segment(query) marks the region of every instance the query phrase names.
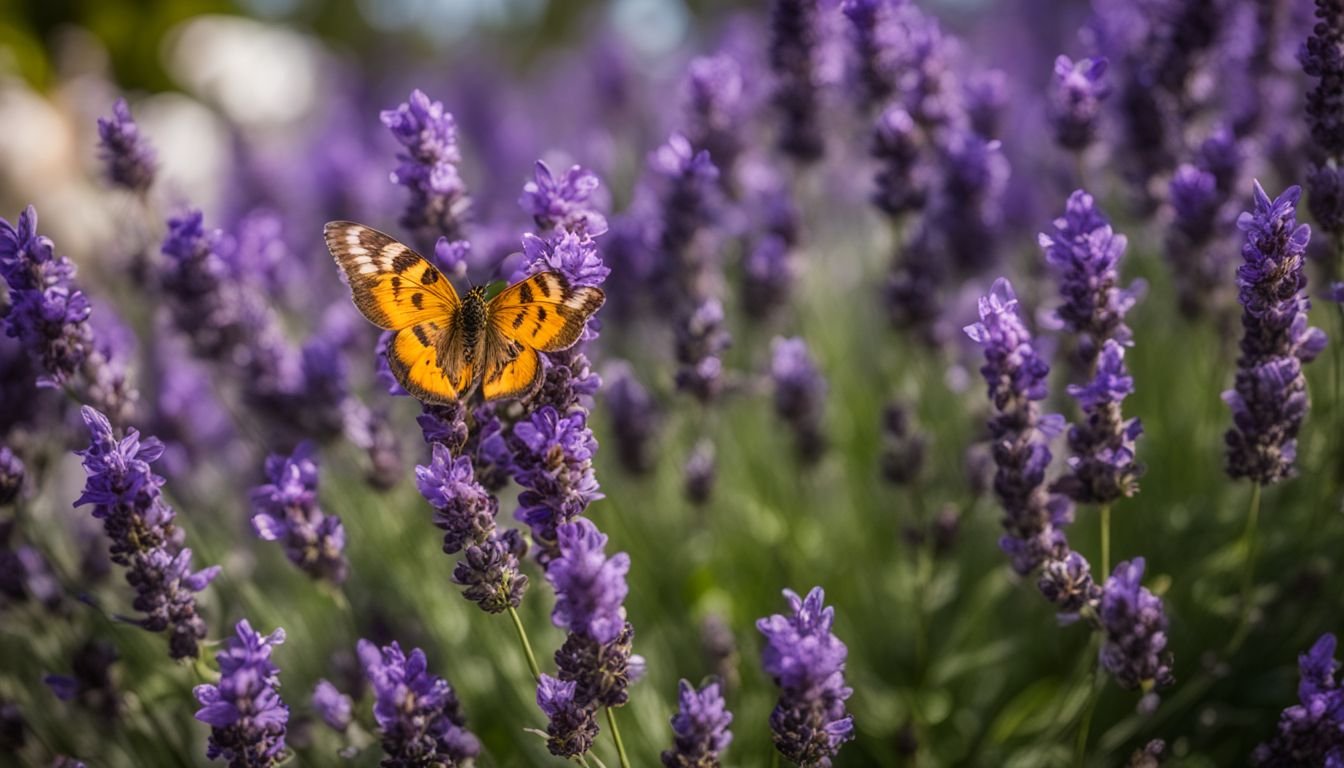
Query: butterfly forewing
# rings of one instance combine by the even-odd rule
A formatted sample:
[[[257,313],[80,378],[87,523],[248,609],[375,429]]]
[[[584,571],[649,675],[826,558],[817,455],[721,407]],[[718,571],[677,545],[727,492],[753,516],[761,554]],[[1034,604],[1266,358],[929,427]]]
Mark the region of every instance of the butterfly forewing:
[[[443,326],[461,304],[456,291],[437,269],[412,249],[383,233],[363,225],[350,222],[331,222],[323,229],[327,246],[348,280],[355,304],[369,321],[386,330],[398,330],[436,320]]]
[[[529,277],[507,288],[489,303],[490,324],[503,336],[542,351],[551,352],[565,349],[577,342],[587,320],[605,302],[605,295],[599,288],[587,286],[574,287],[558,272],[543,272]]]

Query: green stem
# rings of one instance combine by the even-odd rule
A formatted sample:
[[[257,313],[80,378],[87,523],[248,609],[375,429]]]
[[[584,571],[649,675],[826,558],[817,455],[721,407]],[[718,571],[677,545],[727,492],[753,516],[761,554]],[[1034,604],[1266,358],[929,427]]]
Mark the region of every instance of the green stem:
[[[1257,534],[1258,530],[1258,520],[1261,502],[1261,483],[1255,482],[1252,487],[1250,506],[1242,539],[1245,552],[1245,560],[1243,568],[1243,580],[1241,592],[1241,610],[1237,628],[1229,644],[1229,654],[1238,649],[1248,633],[1253,605],[1254,575],[1258,546]]]
[[[630,768],[630,764],[617,723],[613,707],[605,707],[606,716],[611,733],[616,746],[617,751],[620,764],[623,768]]]
[[[1099,700],[1104,681],[1099,670],[1094,673],[1094,678],[1089,697],[1078,732],[1075,751],[1075,764],[1078,768],[1082,768],[1085,764],[1087,751],[1086,749],[1092,720]]]
[[[772,749],[771,768],[780,768],[780,754],[777,749]]]
[[[1102,569],[1101,574],[1103,578],[1109,577],[1110,571],[1110,525],[1111,509],[1110,504],[1102,504],[1100,511],[1101,541],[1101,561]]]
[[[511,618],[534,680],[539,682],[541,673],[535,656],[527,636],[525,629],[515,608],[510,605],[508,611]]]

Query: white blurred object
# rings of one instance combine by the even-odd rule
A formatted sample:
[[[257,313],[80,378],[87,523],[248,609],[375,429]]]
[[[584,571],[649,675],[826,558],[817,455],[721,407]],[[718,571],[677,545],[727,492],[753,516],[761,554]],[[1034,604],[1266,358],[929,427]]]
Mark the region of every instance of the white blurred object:
[[[184,95],[168,92],[147,98],[132,105],[133,112],[142,132],[156,148],[158,159],[157,191],[172,205],[185,204],[201,208],[206,214],[208,223],[219,210],[223,179],[227,177],[232,154],[229,131],[225,123],[209,108]]]
[[[623,39],[634,49],[648,58],[657,58],[675,52],[689,33],[689,14],[682,0],[615,0],[610,9],[611,22]]]
[[[166,68],[195,94],[216,105],[235,123],[250,127],[271,127],[292,123],[308,115],[315,107],[323,52],[319,44],[305,35],[274,25],[237,17],[201,16],[184,23],[170,34],[165,45]]]

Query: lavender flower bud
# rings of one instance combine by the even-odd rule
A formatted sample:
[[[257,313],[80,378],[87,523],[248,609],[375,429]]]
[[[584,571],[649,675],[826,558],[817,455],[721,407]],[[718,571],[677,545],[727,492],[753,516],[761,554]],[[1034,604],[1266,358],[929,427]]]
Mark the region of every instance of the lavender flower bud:
[[[554,657],[560,679],[576,682],[575,701],[583,705],[612,707],[624,705],[628,700],[627,687],[639,678],[643,670],[643,658],[632,654],[633,626],[627,621],[620,632],[613,641],[602,643],[584,634],[570,633]]]
[[[140,133],[139,128],[132,117],[125,99],[120,98],[114,103],[112,118],[98,118],[97,124],[100,141],[100,157],[105,164],[105,173],[113,184],[143,195],[153,183],[157,164],[155,150]]]
[[[707,503],[712,495],[717,477],[717,465],[714,444],[707,438],[701,438],[695,443],[683,467],[683,487],[686,498],[694,505],[701,506]]]
[[[1171,653],[1167,648],[1167,618],[1161,600],[1140,584],[1146,563],[1142,557],[1119,563],[1103,587],[1098,610],[1098,616],[1104,640],[1100,653],[1101,663],[1121,687],[1127,689],[1141,688],[1146,692],[1166,687],[1173,682]]]
[[[544,406],[513,427],[511,439],[514,450],[513,476],[523,490],[519,496],[518,520],[530,526],[536,548],[538,561],[544,565],[559,554],[558,529],[564,524],[580,516],[592,501],[603,498],[593,471],[592,459],[599,445],[587,425],[586,413],[578,412],[562,416],[552,407]]]
[[[749,317],[758,320],[767,318],[787,302],[795,279],[794,261],[790,244],[784,238],[774,235],[768,235],[751,244],[743,258],[741,283],[743,306]]]
[[[1234,426],[1226,433],[1228,473],[1234,478],[1247,477],[1267,485],[1294,474],[1296,436],[1310,404],[1301,365],[1311,361],[1326,345],[1325,333],[1307,325],[1308,298],[1304,294],[1306,279],[1302,264],[1311,232],[1306,224],[1297,225],[1294,212],[1301,190],[1294,185],[1272,202],[1257,181],[1255,185],[1255,208],[1238,217],[1238,228],[1247,235],[1242,250],[1244,262],[1238,269],[1239,298],[1243,306],[1241,351],[1234,388],[1222,394],[1233,413]]]
[[[1009,98],[1006,75],[1002,70],[992,69],[973,72],[965,81],[965,110],[972,131],[984,137],[995,137],[1000,135],[1001,116]]]
[[[584,754],[590,750],[598,732],[594,708],[577,703],[575,699],[576,682],[557,679],[543,673],[539,681],[537,691],[537,705],[550,720],[547,730],[549,751],[555,756],[570,757]]]
[[[1344,166],[1321,165],[1312,168],[1307,174],[1308,207],[1318,226],[1337,241],[1344,236]]]
[[[381,121],[404,148],[397,156],[399,163],[391,175],[391,181],[407,188],[411,198],[401,218],[401,224],[419,234],[426,249],[441,235],[451,241],[462,239],[471,202],[458,170],[461,157],[457,142],[457,127],[452,115],[445,111],[441,102],[433,101],[419,89],[412,91],[408,101],[391,110],[380,112]]]
[[[1110,93],[1110,84],[1105,77],[1108,61],[1102,57],[1083,59],[1075,62],[1062,54],[1055,60],[1049,106],[1050,119],[1055,131],[1056,142],[1069,151],[1079,151],[1088,147],[1094,139],[1097,118],[1101,109],[1101,103]]]
[[[1113,339],[1107,339],[1097,363],[1096,377],[1085,386],[1069,385],[1067,392],[1079,402],[1085,419],[1069,428],[1068,441],[1073,454],[1068,461],[1070,474],[1053,485],[1051,489],[1067,495],[1076,502],[1107,504],[1119,498],[1133,496],[1138,490],[1138,478],[1144,469],[1135,459],[1135,442],[1142,433],[1142,426],[1137,418],[1123,419],[1121,405],[1125,397],[1133,393],[1133,381],[1124,365],[1124,348]]]
[[[824,140],[819,123],[820,106],[814,59],[816,53],[819,9],[815,0],[773,0],[769,22],[770,37],[769,60],[775,79],[772,102],[780,114],[779,132],[776,141],[780,151],[802,163],[811,163],[824,154]]]
[[[63,595],[63,590],[44,555],[34,547],[25,545],[15,545],[12,540],[16,526],[14,519],[0,520],[0,609],[12,603],[23,603],[31,599],[54,611],[60,608]]]
[[[1095,583],[1090,572],[1090,564],[1078,552],[1070,551],[1063,558],[1048,560],[1042,571],[1038,583],[1038,587],[1045,598],[1055,605],[1057,611],[1062,617],[1074,617],[1086,605],[1094,603],[1100,596],[1101,590]]]
[[[480,742],[466,727],[455,692],[449,683],[428,671],[426,657],[421,649],[414,648],[408,658],[396,641],[380,649],[368,640],[360,639],[357,650],[374,693],[374,715],[381,738],[384,755],[383,765],[392,768],[419,765],[469,766],[480,751]]]
[[[824,452],[826,441],[823,430],[822,415],[826,397],[826,383],[812,358],[804,339],[776,337],[772,340],[770,374],[774,389],[773,399],[775,412],[793,430],[798,457],[805,463],[811,464],[818,460]]]
[[[847,31],[852,53],[848,82],[861,109],[867,112],[886,101],[895,89],[899,60],[897,47],[892,44],[889,13],[891,5],[884,0],[844,0],[841,7],[849,23]]]
[[[251,521],[254,532],[265,541],[281,541],[289,560],[314,579],[322,579],[338,585],[343,583],[348,574],[348,563],[344,555],[345,533],[340,518],[326,515],[319,506],[317,496],[318,467],[313,447],[306,443],[300,445],[290,457],[278,454],[268,457],[265,468],[268,482],[255,488],[251,495],[253,510]]]
[[[432,459],[428,466],[416,466],[417,485],[421,493],[434,509],[434,525],[445,532],[443,545],[444,553],[454,554],[471,544],[483,544],[495,529],[495,517],[498,511],[498,500],[475,480],[471,458],[465,455],[454,456],[444,444],[436,442],[432,446]]]
[[[661,753],[662,764],[667,768],[719,768],[722,753],[732,741],[732,733],[728,728],[734,717],[727,710],[718,682],[712,682],[697,691],[688,680],[679,681],[679,705],[677,714],[670,719],[674,735],[674,747]]]
[[[327,680],[321,678],[316,685],[311,697],[311,704],[313,709],[327,726],[340,733],[344,733],[353,720],[353,703],[351,697],[343,693]]]
[[[1298,765],[1321,765],[1333,768],[1344,762],[1344,691],[1336,677],[1339,664],[1335,659],[1336,637],[1328,633],[1321,636],[1306,653],[1299,656],[1300,682],[1298,688],[1299,703],[1284,709],[1279,719],[1275,735],[1271,740],[1258,746],[1252,754],[1252,763],[1259,768],[1285,768]]]
[[[725,315],[721,302],[712,298],[700,303],[684,316],[674,329],[677,361],[676,385],[678,390],[688,393],[704,404],[716,401],[724,388],[724,373],[721,355],[731,343],[731,336],[725,327]]]
[[[134,607],[146,615],[136,623],[152,632],[170,631],[170,655],[175,659],[195,657],[207,630],[204,620],[196,613],[195,593],[201,591],[221,570],[216,565],[194,573],[190,570],[191,550],[181,547],[182,533],[173,526],[174,511],[163,501],[160,490],[165,480],[152,472],[150,464],[163,453],[163,445],[153,437],[141,441],[138,431],[131,429],[119,440],[114,437],[111,425],[104,415],[86,405],[80,411],[92,437],[89,449],[78,452],[88,475],[86,486],[74,506],[93,505],[93,516],[103,521],[104,529],[111,542],[110,553],[113,562],[126,568],[126,578],[137,594]]]
[[[854,692],[845,685],[844,672],[847,648],[831,631],[835,609],[823,606],[824,592],[817,586],[803,599],[790,590],[783,591],[791,609],[788,615],[774,615],[757,621],[757,628],[766,637],[761,659],[763,668],[780,689],[780,698],[769,719],[775,748],[787,759],[801,765],[828,765],[844,743],[854,738],[853,719],[846,712],[844,703]]]
[[[500,613],[510,607],[516,608],[520,605],[528,584],[528,577],[521,573],[519,562],[527,553],[527,545],[519,530],[495,528],[484,542],[469,544],[454,569],[452,581],[464,587],[463,595],[488,613]]]
[[[279,669],[270,659],[273,647],[285,641],[284,629],[278,629],[266,637],[254,632],[245,618],[236,626],[236,638],[217,654],[221,675],[218,683],[195,686],[194,695],[202,707],[195,714],[196,719],[212,726],[207,756],[211,759],[224,758],[232,768],[264,768],[278,764],[284,749],[289,710],[279,696]]]
[[[607,221],[591,199],[601,184],[595,173],[576,164],[557,179],[544,162],[537,160],[533,180],[525,183],[519,204],[527,214],[531,215],[540,230],[549,233],[568,233],[582,237],[594,238],[604,234],[608,228]]]

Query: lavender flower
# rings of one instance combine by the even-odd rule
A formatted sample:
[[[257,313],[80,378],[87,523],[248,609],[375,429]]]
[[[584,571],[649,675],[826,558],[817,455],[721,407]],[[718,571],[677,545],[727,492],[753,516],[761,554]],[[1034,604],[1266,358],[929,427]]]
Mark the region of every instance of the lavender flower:
[[[608,539],[590,521],[581,518],[558,527],[557,536],[559,556],[547,565],[546,578],[556,590],[557,599],[552,614],[553,623],[570,633],[583,635],[603,644],[617,640],[625,627],[624,602],[628,589],[625,578],[630,566],[629,556],[621,552],[608,558],[603,552]]]
[[[1328,633],[1321,636],[1306,653],[1299,656],[1300,682],[1298,688],[1299,703],[1283,710],[1274,736],[1269,742],[1260,744],[1252,754],[1252,763],[1259,768],[1288,768],[1301,765],[1321,765],[1333,768],[1344,764],[1344,689],[1340,688],[1336,675],[1339,665],[1335,659],[1336,637]]]
[[[743,127],[745,106],[743,74],[737,60],[730,55],[719,54],[693,59],[687,66],[683,89],[684,113],[686,125],[684,133],[691,146],[706,151],[723,175],[723,181],[728,182],[744,144]]]
[[[193,210],[168,220],[168,230],[161,249],[167,260],[161,271],[160,280],[174,324],[190,339],[194,354],[210,360],[230,359],[235,349],[254,334],[248,326],[248,307],[237,288],[230,280],[229,268],[220,251],[229,246],[220,230],[205,230],[202,212]]]
[[[421,493],[434,509],[434,525],[445,531],[443,546],[445,554],[455,554],[470,544],[482,544],[495,529],[495,517],[498,511],[498,500],[475,480],[471,458],[465,455],[454,456],[445,444],[436,442],[432,446],[432,459],[428,466],[416,466],[416,481]]]
[[[1301,365],[1314,359],[1327,343],[1324,332],[1306,325],[1310,300],[1303,294],[1307,282],[1302,265],[1310,233],[1309,226],[1296,224],[1295,208],[1302,190],[1294,185],[1272,202],[1256,181],[1254,210],[1242,213],[1236,224],[1247,237],[1242,249],[1244,262],[1238,269],[1239,298],[1243,306],[1241,351],[1234,388],[1222,394],[1233,413],[1234,426],[1226,433],[1228,473],[1235,478],[1246,477],[1266,485],[1293,475],[1296,452],[1296,436],[1310,404]]]
[[[655,459],[653,443],[657,435],[660,419],[656,403],[653,398],[636,377],[634,371],[628,364],[621,362],[610,367],[604,376],[607,381],[606,396],[616,453],[621,465],[630,473],[643,474],[652,469]]]
[[[1312,168],[1307,174],[1308,207],[1318,226],[1338,242],[1344,235],[1344,166],[1321,165]]]
[[[941,341],[938,327],[942,309],[940,297],[948,271],[944,251],[938,243],[938,233],[926,222],[922,222],[914,235],[898,246],[898,251],[882,289],[882,297],[889,321],[893,327],[914,332],[920,341],[931,347],[938,346]]]
[[[537,549],[537,559],[544,565],[559,554],[557,532],[560,526],[580,516],[592,501],[603,498],[593,471],[592,459],[599,445],[587,425],[587,414],[579,412],[562,416],[551,406],[543,406],[515,425],[511,434],[514,450],[514,478],[523,489],[519,496],[518,520],[530,526]]]
[[[768,317],[786,303],[793,286],[796,270],[790,245],[784,238],[774,235],[768,235],[751,245],[744,255],[742,266],[742,291],[743,307],[749,317],[759,320]]]
[[[520,605],[528,584],[528,577],[520,572],[519,560],[527,554],[527,544],[520,532],[514,529],[503,530],[495,528],[483,542],[469,544],[454,569],[453,581],[464,587],[463,595],[488,613],[500,613],[510,607],[516,608]]]
[[[418,233],[426,246],[441,235],[452,241],[462,239],[471,202],[458,170],[461,157],[457,142],[457,127],[452,115],[444,110],[442,103],[433,101],[419,89],[412,91],[408,101],[391,110],[380,112],[381,121],[403,147],[397,168],[391,173],[391,181],[409,189],[411,198],[401,218],[402,225]]]
[[[656,276],[665,279],[678,290],[677,299],[683,302],[701,297],[706,293],[708,257],[702,244],[697,242],[698,236],[715,219],[716,185],[721,173],[706,150],[695,149],[683,135],[675,133],[649,157],[649,169],[659,187],[657,216],[652,225]]]
[[[595,207],[592,198],[600,185],[597,175],[582,166],[574,165],[558,179],[544,162],[537,161],[533,180],[525,184],[518,204],[532,217],[542,232],[563,232],[591,238],[604,234],[608,228],[606,218]]]
[[[869,155],[879,162],[872,199],[873,204],[894,220],[905,213],[921,209],[926,201],[931,183],[930,174],[921,159],[924,139],[912,116],[899,105],[890,105],[882,112],[874,126],[869,147]]]
[[[1134,306],[1141,288],[1138,283],[1127,288],[1119,287],[1119,261],[1128,243],[1124,235],[1114,233],[1103,214],[1096,208],[1092,197],[1082,190],[1075,190],[1067,201],[1064,215],[1054,220],[1054,234],[1040,234],[1039,239],[1047,263],[1053,270],[1064,302],[1055,313],[1066,330],[1075,336],[1077,360],[1088,369],[1094,364],[1108,338],[1128,346],[1133,335],[1124,321],[1125,314]]]
[[[810,163],[820,158],[824,152],[824,140],[819,123],[820,112],[819,95],[814,69],[816,52],[819,9],[816,0],[773,0],[769,21],[770,40],[769,49],[769,63],[776,80],[771,100],[781,115],[776,142],[780,151],[801,163]]]
[[[1084,415],[1082,421],[1070,427],[1067,440],[1073,453],[1068,462],[1070,474],[1053,485],[1052,490],[1066,494],[1076,502],[1107,504],[1119,498],[1132,496],[1138,489],[1137,481],[1143,470],[1135,457],[1135,442],[1142,433],[1142,425],[1137,418],[1123,419],[1121,405],[1125,397],[1133,393],[1133,381],[1124,365],[1124,349],[1115,339],[1107,339],[1097,362],[1096,376],[1086,385],[1069,385],[1068,393],[1078,401]]]
[[[820,458],[827,443],[823,432],[822,413],[826,397],[826,383],[812,358],[804,339],[775,337],[771,344],[770,375],[774,391],[773,399],[775,412],[794,432],[796,450],[800,459],[806,463],[813,463]]]
[[[336,731],[342,733],[346,731],[353,720],[353,703],[350,696],[344,694],[329,681],[322,679],[317,683],[311,696],[312,707],[326,725]]]
[[[731,337],[725,326],[725,317],[722,305],[717,299],[710,298],[698,304],[680,320],[674,329],[677,362],[676,383],[677,389],[690,394],[703,404],[717,400],[725,385],[722,354],[731,343]]]
[[[85,489],[74,505],[92,504],[94,517],[102,520],[111,544],[111,560],[127,569],[126,578],[137,594],[133,606],[146,615],[136,623],[153,632],[169,631],[170,654],[175,660],[197,656],[199,641],[206,636],[206,624],[196,611],[195,593],[201,591],[220,572],[218,565],[191,573],[191,549],[181,548],[182,534],[173,524],[174,512],[162,499],[160,489],[165,481],[153,473],[150,464],[163,453],[163,445],[153,437],[142,440],[134,428],[118,441],[106,416],[86,405],[80,411],[92,437],[89,449],[80,452],[88,477]]]
[[[277,629],[266,637],[254,631],[245,618],[236,625],[236,637],[217,656],[221,675],[218,684],[197,685],[193,692],[202,708],[195,713],[196,719],[211,726],[212,731],[207,752],[208,759],[226,759],[231,768],[263,768],[277,764],[282,756],[289,710],[279,696],[279,669],[270,659],[273,647],[285,641],[284,629]]]
[[[257,487],[251,494],[253,509],[251,521],[253,529],[262,540],[283,542],[287,558],[314,579],[324,579],[334,584],[342,584],[348,574],[348,563],[344,555],[345,533],[340,518],[326,515],[318,505],[317,495],[318,467],[313,447],[306,443],[301,445],[289,456],[277,454],[267,458],[265,469],[268,482]]]
[[[1306,113],[1312,139],[1322,154],[1344,161],[1344,5],[1337,0],[1315,0],[1315,15],[1318,20],[1298,54],[1304,72],[1318,81],[1307,95]]]
[[[1108,62],[1103,56],[1074,61],[1061,54],[1055,61],[1049,104],[1050,119],[1055,131],[1056,142],[1063,148],[1076,152],[1087,148],[1093,141],[1101,105],[1110,93],[1110,82],[1105,78]]]
[[[884,0],[845,0],[840,7],[849,23],[847,32],[852,51],[849,82],[861,109],[867,112],[885,101],[894,92],[898,57],[890,39],[889,3]]]
[[[577,703],[575,696],[576,682],[557,679],[543,673],[538,683],[537,694],[537,705],[549,719],[547,731],[548,737],[547,746],[552,755],[564,757],[580,756],[590,750],[598,732],[594,708]]]
[[[880,467],[884,479],[895,485],[907,485],[917,480],[924,466],[928,438],[914,423],[909,405],[899,402],[891,402],[884,407],[882,418],[882,451],[880,457]]]
[[[679,710],[671,719],[674,736],[674,747],[661,753],[662,764],[668,768],[718,768],[722,753],[732,741],[732,735],[728,728],[734,717],[728,711],[718,683],[713,682],[697,690],[684,678],[679,684]]]
[[[1006,76],[1003,71],[995,69],[977,71],[970,74],[964,82],[964,108],[969,125],[972,131],[981,136],[992,137],[999,136],[1001,116],[1009,97]]]
[[[941,162],[945,173],[936,206],[930,213],[939,234],[950,251],[956,268],[964,274],[976,274],[993,264],[996,258],[995,245],[1003,225],[1003,196],[1011,171],[998,140],[989,140],[971,131],[955,129],[940,144]]]
[[[593,240],[586,236],[569,232],[561,232],[547,241],[529,234],[523,237],[523,252],[526,265],[522,274],[515,276],[519,279],[526,275],[547,271],[560,272],[574,287],[589,286],[600,286],[612,270],[605,265]]]
[[[46,675],[43,681],[61,701],[78,701],[83,707],[109,721],[115,719],[122,709],[121,695],[112,677],[111,669],[119,656],[116,646],[106,641],[92,639],[83,643],[72,657],[72,675]]]
[[[100,141],[100,156],[104,163],[107,177],[113,184],[143,195],[153,183],[156,169],[156,152],[140,133],[139,128],[133,119],[125,99],[120,98],[114,103],[112,118],[98,118],[97,124]]]
[[[8,446],[0,445],[0,508],[16,500],[21,495],[26,472],[24,463]]]
[[[425,655],[418,647],[407,657],[396,641],[380,649],[369,641],[360,639],[357,651],[375,696],[374,715],[381,735],[384,757],[380,764],[385,768],[409,768],[423,765],[470,766],[480,751],[479,740],[466,728],[456,695],[449,683],[429,672]]]
[[[968,336],[983,347],[986,363],[980,370],[988,385],[988,396],[996,412],[989,422],[996,473],[993,485],[1003,507],[1005,535],[999,545],[1011,558],[1015,572],[1026,576],[1048,560],[1062,558],[1068,548],[1063,528],[1072,521],[1073,507],[1065,496],[1048,493],[1044,482],[1051,455],[1047,441],[1061,429],[1063,419],[1056,415],[1042,416],[1037,403],[1047,395],[1046,380],[1050,368],[1034,348],[1031,334],[1017,313],[1018,302],[1008,281],[1000,277],[979,303],[980,322],[964,328]]]
[[[1095,604],[1102,592],[1093,580],[1089,562],[1076,551],[1068,551],[1063,557],[1047,561],[1038,580],[1038,587],[1044,597],[1054,605],[1059,614],[1067,620],[1077,616],[1084,606]]]
[[[844,671],[847,648],[831,631],[835,609],[823,606],[824,594],[820,587],[814,587],[804,599],[790,590],[783,591],[790,607],[790,614],[770,616],[757,622],[757,628],[766,637],[761,659],[764,670],[780,689],[780,698],[769,719],[775,748],[786,758],[798,764],[828,768],[842,745],[854,737],[853,720],[846,712],[844,703],[853,693],[845,684]]]
[[[1098,609],[1098,617],[1103,636],[1103,643],[1100,653],[1101,664],[1123,689],[1141,689],[1146,693],[1172,684],[1171,654],[1167,647],[1167,618],[1161,600],[1140,584],[1146,563],[1142,557],[1117,565],[1103,587]]]
[[[22,603],[31,599],[54,611],[61,606],[63,590],[44,555],[37,549],[28,545],[16,544],[13,540],[17,527],[13,518],[0,521],[0,609],[12,603]]]
[[[683,487],[685,496],[693,505],[700,506],[706,504],[712,495],[717,478],[716,452],[712,441],[703,437],[694,444],[683,468]]]

